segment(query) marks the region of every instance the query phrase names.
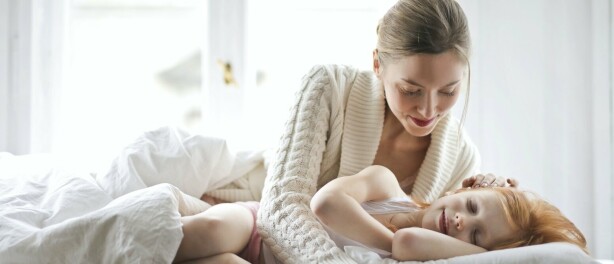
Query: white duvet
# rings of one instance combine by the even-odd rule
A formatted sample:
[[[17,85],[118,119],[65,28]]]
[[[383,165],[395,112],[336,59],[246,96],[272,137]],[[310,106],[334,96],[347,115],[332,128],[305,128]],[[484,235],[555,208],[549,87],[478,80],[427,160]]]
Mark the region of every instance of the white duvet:
[[[171,263],[182,238],[180,212],[194,212],[203,209],[190,201],[188,195],[199,197],[207,191],[232,182],[263,162],[261,152],[231,154],[223,140],[189,135],[174,128],[163,128],[145,134],[121,152],[109,170],[96,176],[58,168],[56,161],[47,156],[14,156],[7,153],[0,154],[0,262],[5,263]]]

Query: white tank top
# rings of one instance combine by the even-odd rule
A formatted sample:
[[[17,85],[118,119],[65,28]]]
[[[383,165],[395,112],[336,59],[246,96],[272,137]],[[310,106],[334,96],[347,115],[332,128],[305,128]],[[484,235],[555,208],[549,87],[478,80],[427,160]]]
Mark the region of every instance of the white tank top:
[[[389,199],[378,201],[371,201],[363,202],[361,205],[364,210],[371,215],[376,215],[394,213],[402,213],[415,211],[421,209],[408,197],[395,197]]]
[[[421,209],[408,197],[397,197],[378,201],[371,201],[363,202],[361,205],[365,211],[371,215],[387,214],[392,213],[400,213],[416,211]],[[356,246],[363,247],[378,254],[381,258],[387,258],[391,256],[391,252],[375,248],[369,247],[359,242],[346,237],[337,233],[331,229],[324,225],[323,226],[329,235],[339,248],[343,249],[347,246]]]

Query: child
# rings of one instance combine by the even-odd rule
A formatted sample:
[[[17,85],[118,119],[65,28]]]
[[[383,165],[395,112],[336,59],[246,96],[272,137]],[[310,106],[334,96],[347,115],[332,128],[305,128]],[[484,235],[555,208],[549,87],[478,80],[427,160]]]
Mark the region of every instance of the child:
[[[311,200],[311,208],[337,246],[357,245],[369,248],[384,257],[391,257],[397,260],[432,260],[479,253],[492,250],[553,242],[568,242],[578,246],[587,252],[585,238],[579,230],[553,206],[541,199],[514,188],[495,188],[461,189],[452,194],[440,198],[430,205],[411,200],[402,190],[394,174],[383,166],[370,166],[353,176],[336,178],[320,189]],[[193,260],[197,263],[219,263],[225,261],[240,263],[272,262],[271,256],[263,246],[266,257],[261,254],[261,241],[255,229],[255,216],[259,205],[255,202],[216,205],[198,215],[182,217],[184,236],[174,261]]]

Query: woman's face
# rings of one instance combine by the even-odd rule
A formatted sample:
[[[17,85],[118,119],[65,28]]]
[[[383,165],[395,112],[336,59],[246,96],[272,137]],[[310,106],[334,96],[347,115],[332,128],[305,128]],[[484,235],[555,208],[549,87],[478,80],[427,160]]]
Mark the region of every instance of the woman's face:
[[[476,191],[467,191],[454,194],[443,197],[437,200],[426,209],[422,221],[422,227],[451,236],[458,239],[481,247],[490,250],[497,245],[514,237],[516,230],[507,220],[503,206],[495,191],[491,190],[478,190]]]
[[[418,54],[391,61],[386,61],[384,65],[380,64],[374,52],[374,69],[377,76],[383,85],[387,102],[390,109],[409,134],[419,137],[426,136],[432,132],[438,122],[454,105],[458,99],[467,63],[462,62],[453,52],[449,51],[444,53],[434,55],[430,54]]]

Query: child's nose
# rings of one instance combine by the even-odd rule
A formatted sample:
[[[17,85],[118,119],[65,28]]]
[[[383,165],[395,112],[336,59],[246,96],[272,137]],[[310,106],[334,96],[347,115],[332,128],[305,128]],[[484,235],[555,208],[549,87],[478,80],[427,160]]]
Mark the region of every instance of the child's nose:
[[[454,222],[456,226],[457,230],[462,231],[464,227],[464,219],[458,212],[455,216]]]

